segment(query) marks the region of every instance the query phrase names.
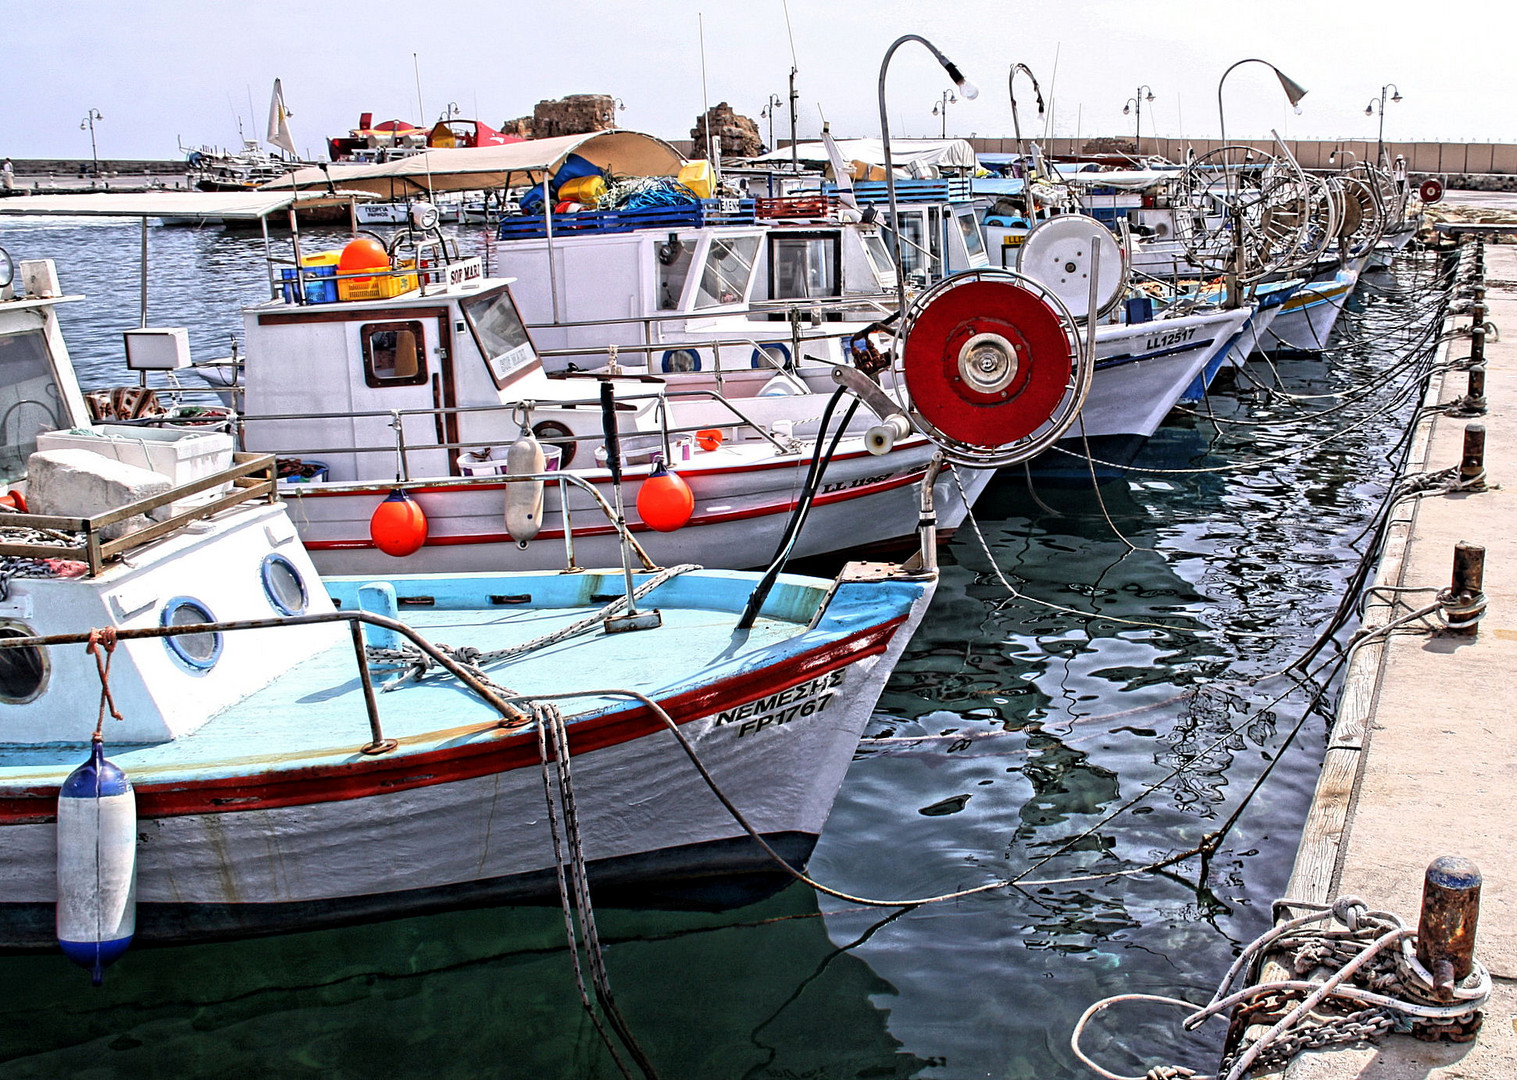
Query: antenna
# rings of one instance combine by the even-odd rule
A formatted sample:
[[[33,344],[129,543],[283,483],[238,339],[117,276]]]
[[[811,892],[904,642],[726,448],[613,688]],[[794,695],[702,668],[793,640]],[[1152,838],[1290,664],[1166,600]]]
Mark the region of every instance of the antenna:
[[[1056,50],[1050,83],[1048,111],[1045,120],[1044,141],[1050,139],[1053,128],[1057,97],[1056,96],[1057,75],[1062,42],[1058,42],[1056,46]]]
[[[788,10],[788,0],[782,0],[782,6],[785,18],[792,60],[792,66],[789,76],[789,109],[791,129],[791,149],[792,171],[798,173],[798,150],[797,111],[798,93],[796,87],[796,76],[798,72],[798,62],[795,50],[792,27]]]
[[[245,84],[250,113],[249,123],[254,126],[256,132],[256,119],[258,114],[254,108],[250,84]],[[246,141],[241,122],[239,116],[238,128],[240,141]]]
[[[426,112],[424,111],[419,73],[419,64],[417,53],[413,51],[413,71],[415,80],[418,108],[418,121],[424,125]],[[421,155],[426,166],[427,188],[429,197],[434,196],[433,189],[432,176],[430,170],[430,161],[425,152]],[[406,200],[409,206],[409,193]]]
[[[706,66],[704,46],[703,14],[698,12],[698,31],[701,62],[702,98],[703,106],[703,124],[706,135],[706,159],[711,163],[718,185],[720,181],[720,165],[717,154],[713,152],[711,119],[707,86]]]

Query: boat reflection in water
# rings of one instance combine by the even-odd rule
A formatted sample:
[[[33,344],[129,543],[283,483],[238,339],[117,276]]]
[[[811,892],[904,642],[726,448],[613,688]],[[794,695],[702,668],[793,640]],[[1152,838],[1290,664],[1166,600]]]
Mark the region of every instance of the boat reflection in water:
[[[324,932],[185,948],[133,950],[101,988],[81,993],[79,972],[54,955],[0,959],[0,979],[10,988],[0,1069],[8,1077],[87,1075],[101,1069],[114,1076],[530,1077],[571,1079],[618,1076],[581,1007],[557,907],[522,907],[458,912]],[[902,1052],[874,1001],[892,991],[864,962],[830,943],[811,889],[794,887],[724,913],[677,913],[600,906],[597,913],[617,1006],[661,1077],[913,1076],[930,1063]]]

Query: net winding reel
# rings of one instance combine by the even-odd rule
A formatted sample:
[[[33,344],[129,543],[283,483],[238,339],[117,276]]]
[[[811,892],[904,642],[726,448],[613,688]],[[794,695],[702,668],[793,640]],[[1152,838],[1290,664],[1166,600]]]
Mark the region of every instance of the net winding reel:
[[[1029,459],[1054,444],[1074,421],[1088,393],[1094,368],[1093,332],[1082,342],[1074,315],[1056,291],[1022,274],[1003,269],[978,269],[947,277],[916,297],[903,316],[897,336],[896,366],[899,383],[908,391],[910,423],[941,447],[950,462],[973,467],[1000,467]],[[1086,284],[1086,304],[1095,306],[1093,283],[1100,280],[1100,255],[1095,256]],[[898,413],[885,422],[905,423]]]

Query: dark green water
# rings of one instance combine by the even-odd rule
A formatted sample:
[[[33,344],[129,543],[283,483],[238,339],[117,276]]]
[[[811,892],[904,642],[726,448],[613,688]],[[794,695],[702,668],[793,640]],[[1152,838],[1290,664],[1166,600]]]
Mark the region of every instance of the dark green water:
[[[628,1025],[663,1078],[1076,1077],[1086,1075],[1067,1048],[1072,1023],[1095,998],[1129,990],[1204,999],[1241,944],[1268,926],[1270,901],[1282,893],[1320,761],[1327,719],[1312,714],[1289,749],[1280,746],[1306,709],[1307,694],[1268,679],[1319,635],[1363,551],[1359,537],[1391,479],[1387,454],[1410,413],[1406,405],[1301,460],[1270,461],[1268,456],[1375,410],[1363,403],[1308,429],[1236,428],[1193,418],[1163,428],[1141,462],[1165,468],[1229,467],[1225,473],[1145,474],[1103,488],[1104,505],[1088,492],[1030,492],[1020,476],[1000,476],[977,507],[985,548],[966,525],[946,548],[939,595],[880,704],[809,868],[815,877],[845,892],[884,898],[937,894],[1026,873],[1030,882],[1139,868],[1192,847],[1230,815],[1268,764],[1283,757],[1204,869],[1194,857],[1157,873],[1008,889],[909,910],[867,908],[792,886],[763,901],[716,914],[603,909],[599,917],[612,985]],[[501,908],[271,940],[127,954],[98,991],[60,957],[0,958],[0,1077],[106,1076],[244,1077],[614,1077],[618,1074],[580,1006],[558,911]],[[91,297],[65,311],[65,332],[87,383],[123,383],[118,333],[136,321],[136,226],[6,227],[0,240],[17,258],[55,257],[66,288]],[[220,355],[239,322],[234,302],[261,297],[260,241],[208,231],[154,229],[153,324],[189,324],[197,356]],[[1133,1008],[1106,1019],[1086,1042],[1109,1069],[1136,1073],[1159,1058],[1211,1070],[1221,1029],[1182,1041],[1175,1012]],[[1279,385],[1299,395],[1339,391],[1388,366],[1402,350],[1382,343],[1279,365]],[[1209,404],[1217,417],[1266,421],[1325,406],[1223,390]],[[1349,330],[1377,333],[1406,319],[1404,303],[1363,290]],[[992,572],[992,559],[1025,599],[1011,598]]]

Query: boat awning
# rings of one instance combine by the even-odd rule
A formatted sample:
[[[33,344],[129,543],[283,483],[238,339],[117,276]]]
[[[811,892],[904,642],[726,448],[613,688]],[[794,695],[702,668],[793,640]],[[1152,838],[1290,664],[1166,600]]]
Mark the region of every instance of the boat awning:
[[[1181,170],[1177,167],[1171,170],[1137,170],[1060,172],[1061,179],[1068,183],[1092,186],[1119,188],[1126,190],[1141,190],[1158,186],[1178,179]]]
[[[392,200],[409,194],[483,189],[535,183],[557,171],[567,156],[573,153],[610,172],[625,176],[672,176],[678,173],[685,160],[672,145],[655,137],[633,131],[613,130],[519,142],[498,146],[432,150],[376,165],[333,165],[302,169],[265,185],[260,191],[324,188],[331,181],[346,190],[364,190]]]
[[[928,164],[940,167],[974,169],[977,164],[974,148],[969,141],[961,139],[924,139],[892,138],[891,143],[892,162],[898,169],[914,163]],[[835,140],[844,161],[862,161],[870,165],[884,167],[884,149],[881,139],[860,138]],[[827,148],[823,142],[803,142],[796,145],[796,157],[798,161],[825,166],[829,162]],[[791,160],[791,150],[788,146],[748,160],[754,164],[771,164],[786,163]]]
[[[339,191],[335,196],[327,191],[317,196],[302,193],[253,191],[246,192],[149,191],[133,193],[99,192],[72,194],[26,195],[0,199],[0,214],[48,216],[74,216],[168,218],[194,219],[199,221],[226,220],[255,221],[290,208],[303,209],[345,205],[352,200],[367,201],[374,196],[366,192]]]

